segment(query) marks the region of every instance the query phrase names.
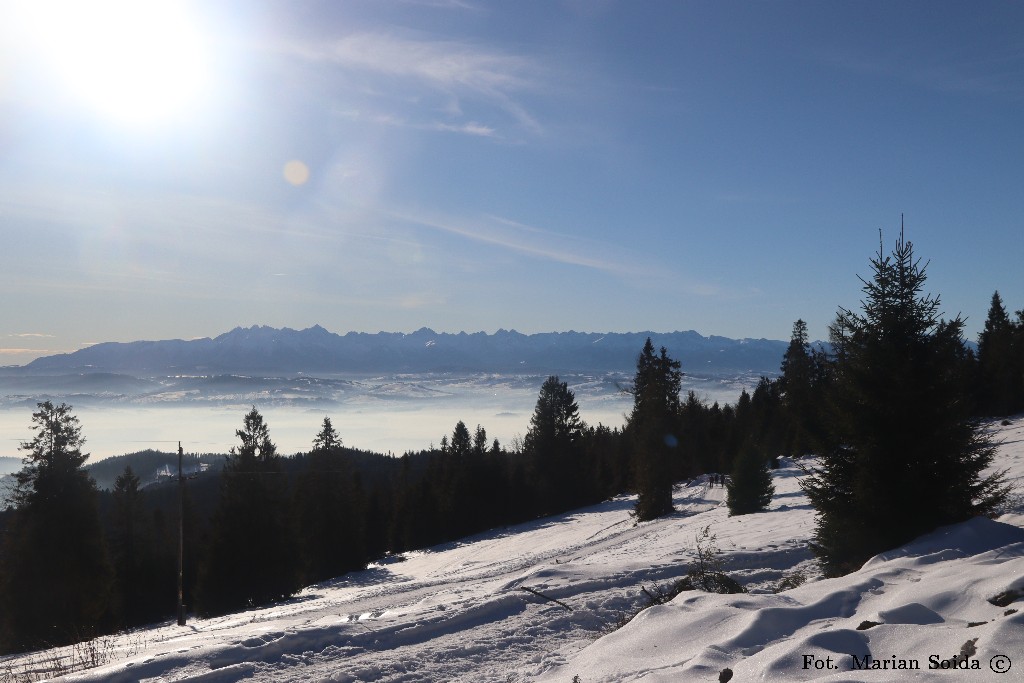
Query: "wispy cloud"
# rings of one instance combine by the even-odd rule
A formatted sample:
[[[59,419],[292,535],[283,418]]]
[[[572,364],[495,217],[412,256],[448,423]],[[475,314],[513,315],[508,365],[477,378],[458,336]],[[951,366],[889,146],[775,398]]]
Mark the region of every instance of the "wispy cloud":
[[[481,137],[496,137],[496,130],[491,127],[471,121],[465,124],[452,124],[436,123],[429,127],[430,129],[442,132],[449,132],[458,133]]]
[[[8,335],[9,337],[22,338],[52,338],[55,336],[51,334],[41,333],[13,333]]]
[[[466,88],[488,93],[527,87],[531,82],[523,75],[529,65],[526,59],[456,42],[411,39],[380,33],[361,33],[344,37],[318,48],[298,48],[307,58],[331,61],[339,65],[388,75],[415,78],[445,89]]]
[[[388,212],[392,218],[405,222],[446,232],[536,258],[593,269],[621,276],[632,276],[651,271],[646,265],[631,262],[621,254],[621,250],[605,244],[570,236],[490,215],[485,215],[475,219],[434,216],[418,213]]]
[[[0,348],[0,355],[7,356],[41,355],[42,354],[54,353],[53,351],[45,349],[17,348]]]
[[[497,137],[497,131],[494,127],[471,121],[464,123],[448,123],[439,121],[427,122],[413,122],[393,114],[369,113],[354,109],[347,109],[336,112],[341,116],[349,120],[399,128],[463,134],[472,136],[493,138]]]
[[[459,235],[480,242],[497,246],[532,257],[597,270],[625,279],[642,288],[654,288],[700,299],[731,301],[760,297],[763,293],[753,288],[737,288],[699,280],[690,275],[676,261],[671,267],[650,256],[641,256],[621,246],[562,233],[494,215],[484,215],[477,219],[448,217],[441,218],[412,214],[396,214],[396,216],[413,223]]]
[[[329,42],[287,44],[277,49],[315,63],[329,64],[354,76],[365,75],[375,77],[371,87],[383,97],[388,95],[380,77],[402,82],[404,95],[417,88],[443,96],[448,100],[444,108],[454,117],[462,112],[461,99],[471,100],[480,105],[501,111],[518,125],[534,133],[542,132],[542,127],[521,100],[521,93],[540,87],[543,70],[536,61],[524,56],[506,53],[471,43],[373,32],[349,34]],[[475,122],[446,121],[444,130],[481,134],[494,126]]]

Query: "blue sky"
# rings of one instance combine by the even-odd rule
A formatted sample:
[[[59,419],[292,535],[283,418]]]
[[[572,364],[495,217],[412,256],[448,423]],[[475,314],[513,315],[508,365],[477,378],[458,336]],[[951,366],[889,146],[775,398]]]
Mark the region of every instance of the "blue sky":
[[[735,337],[787,338],[797,317],[820,339],[839,306],[857,307],[881,229],[891,249],[904,213],[907,236],[929,265],[929,286],[948,315],[966,315],[968,337],[976,337],[997,288],[1011,311],[1024,308],[1024,46],[1024,5],[1008,2],[682,2],[409,0],[151,3],[95,2],[5,3],[0,12],[0,287],[0,365],[102,341],[214,336],[237,325],[322,326],[336,332],[438,330],[600,331],[685,330]]]

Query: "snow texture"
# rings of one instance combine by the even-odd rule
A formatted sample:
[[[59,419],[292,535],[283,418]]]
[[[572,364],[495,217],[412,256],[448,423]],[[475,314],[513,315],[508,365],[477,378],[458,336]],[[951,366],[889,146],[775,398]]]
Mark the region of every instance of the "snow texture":
[[[1017,501],[998,519],[979,518],[934,531],[901,548],[872,558],[860,571],[838,579],[822,580],[808,548],[814,514],[798,485],[803,471],[785,458],[773,478],[777,490],[769,512],[729,518],[723,490],[702,477],[674,491],[675,515],[636,525],[630,515],[634,500],[629,497],[398,557],[308,589],[286,603],[213,619],[192,618],[184,629],[170,622],[112,638],[110,661],[101,667],[68,675],[65,680],[102,682],[169,681],[228,683],[236,681],[475,681],[591,683],[618,681],[717,681],[724,668],[734,671],[733,681],[1024,681],[1024,601],[1011,592],[1024,593],[1024,510]],[[669,603],[646,609],[619,629],[616,624],[647,602],[646,593],[683,576],[694,559],[696,538],[710,524],[727,571],[751,591],[731,596],[684,591]],[[1018,484],[1024,477],[1024,417],[1006,426],[992,426],[1001,445],[995,462]],[[974,670],[929,669],[930,661],[949,660],[963,651]],[[38,653],[0,660],[0,670],[41,659]],[[799,572],[807,582],[782,593],[772,590]],[[989,600],[1010,590],[1011,602],[998,607]],[[856,668],[872,661],[886,670]],[[917,662],[920,670],[891,670]],[[992,672],[1010,663],[1006,674]]]

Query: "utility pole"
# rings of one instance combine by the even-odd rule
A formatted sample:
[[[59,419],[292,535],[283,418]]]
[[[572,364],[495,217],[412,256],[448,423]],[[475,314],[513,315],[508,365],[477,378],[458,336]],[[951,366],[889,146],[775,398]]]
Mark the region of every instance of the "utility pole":
[[[184,484],[185,480],[183,474],[183,449],[179,440],[178,457],[179,509],[179,533],[178,556],[178,589],[177,610],[178,618],[177,622],[179,626],[186,626],[186,621],[185,607],[183,600],[183,569],[184,547]]]

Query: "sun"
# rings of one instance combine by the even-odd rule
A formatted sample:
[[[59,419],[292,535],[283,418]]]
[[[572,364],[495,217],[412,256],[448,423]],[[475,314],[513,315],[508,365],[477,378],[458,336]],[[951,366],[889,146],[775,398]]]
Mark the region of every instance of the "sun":
[[[184,116],[201,101],[208,84],[207,41],[185,3],[161,0],[95,0],[91,2],[76,0],[41,0],[22,4],[22,21],[37,58],[43,61],[58,82],[77,102],[102,116],[120,123],[146,125],[170,121]]]

